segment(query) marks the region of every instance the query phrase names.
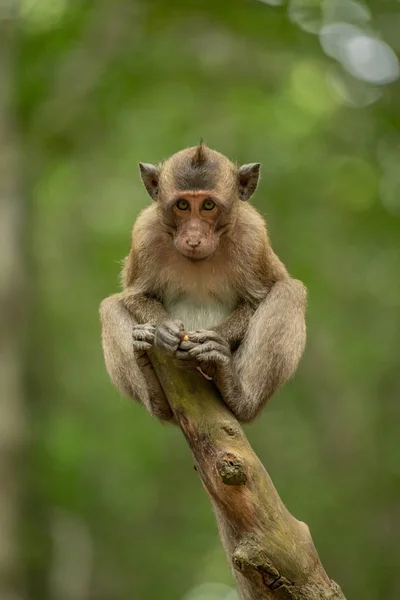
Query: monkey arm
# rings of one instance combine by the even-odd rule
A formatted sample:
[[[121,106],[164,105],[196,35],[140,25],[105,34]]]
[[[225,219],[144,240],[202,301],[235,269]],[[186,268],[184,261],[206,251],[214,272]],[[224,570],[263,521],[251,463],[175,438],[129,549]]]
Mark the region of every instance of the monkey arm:
[[[101,303],[100,314],[102,329],[102,344],[106,367],[111,380],[121,393],[137,400],[153,415],[161,420],[168,421],[173,420],[173,415],[163,391],[145,352],[141,351],[134,352],[134,344],[143,349],[148,346],[147,339],[148,332],[139,327],[138,335],[134,335],[136,323],[135,319],[125,307],[123,301],[123,294],[119,293],[107,298]]]
[[[163,306],[162,303],[152,296],[135,292],[134,287],[128,287],[122,291],[120,295],[124,306],[133,316],[137,323],[147,323],[158,324],[171,318]]]
[[[236,350],[240,343],[243,339],[248,328],[251,318],[256,310],[247,302],[242,301],[237,307],[223,322],[212,328],[215,331],[223,337],[228,343],[232,351]]]
[[[141,293],[137,293],[130,287],[119,294],[124,309],[128,314],[130,313],[135,321],[135,325],[133,332],[135,337],[134,348],[140,351],[147,351],[153,346],[163,350],[170,355],[174,355],[180,344],[185,332],[185,328],[182,321],[171,316],[164,308],[161,302],[154,298]],[[150,330],[154,332],[149,336]],[[151,369],[151,363],[148,364]]]

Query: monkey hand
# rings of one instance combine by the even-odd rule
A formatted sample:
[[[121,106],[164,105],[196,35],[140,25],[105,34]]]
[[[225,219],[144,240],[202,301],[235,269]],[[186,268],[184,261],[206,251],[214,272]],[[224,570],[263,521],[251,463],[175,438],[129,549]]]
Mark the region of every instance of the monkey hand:
[[[155,331],[155,327],[148,323],[144,324],[138,324],[133,327],[133,348],[136,353],[142,354],[147,350],[148,350],[154,345]]]
[[[188,341],[182,341],[177,352],[175,353],[175,357],[185,360],[191,361],[195,360],[203,373],[212,378],[214,378],[219,368],[229,365],[231,358],[231,352],[229,344],[223,337],[214,331],[202,330],[188,333]]]
[[[154,345],[172,355],[176,352],[185,333],[184,323],[178,319],[170,319],[156,326],[155,329]]]

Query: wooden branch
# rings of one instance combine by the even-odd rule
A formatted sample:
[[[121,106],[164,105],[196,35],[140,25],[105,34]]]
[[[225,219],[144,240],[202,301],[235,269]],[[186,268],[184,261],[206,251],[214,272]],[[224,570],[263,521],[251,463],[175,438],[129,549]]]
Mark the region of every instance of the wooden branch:
[[[295,519],[285,507],[264,467],[250,446],[240,425],[221,399],[214,385],[196,372],[188,372],[177,368],[171,359],[152,352],[151,359],[175,416],[193,454],[197,469],[203,484],[210,497],[217,519],[220,535],[237,583],[241,600],[344,600],[344,596],[339,586],[328,577],[319,559],[307,525]]]

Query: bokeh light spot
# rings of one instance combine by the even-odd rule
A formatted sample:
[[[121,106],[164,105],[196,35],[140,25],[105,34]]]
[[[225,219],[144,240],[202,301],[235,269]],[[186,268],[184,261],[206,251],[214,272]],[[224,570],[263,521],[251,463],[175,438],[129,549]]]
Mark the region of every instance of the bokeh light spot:
[[[371,14],[369,8],[364,4],[359,3],[354,0],[325,0],[323,3],[323,18],[325,24],[337,22],[359,23],[359,24],[368,22],[371,18]]]
[[[400,217],[400,168],[392,169],[387,170],[382,177],[380,187],[380,195],[381,201],[386,210],[392,214]]]
[[[293,69],[291,77],[292,94],[293,102],[305,111],[316,115],[321,114],[330,113],[337,108],[337,103],[328,91],[325,78],[325,71],[316,63],[309,61],[297,62]]]
[[[318,33],[322,24],[322,19],[321,4],[320,0],[291,0],[288,7],[288,16],[290,20],[304,31],[314,34]]]
[[[258,0],[261,2],[268,5],[273,6],[281,6],[284,4],[284,0]]]
[[[389,83],[397,79],[399,75],[399,62],[396,55],[389,45],[383,41],[364,34],[360,34],[344,40],[341,56],[341,61],[344,67],[357,78],[374,84],[381,85]]]
[[[338,102],[346,106],[357,108],[362,108],[370,105],[379,100],[382,94],[382,89],[355,78],[350,74],[336,67],[327,71],[326,76],[327,87]]]
[[[321,29],[319,35],[321,46],[325,53],[329,56],[337,60],[341,60],[344,43],[353,37],[360,35],[362,32],[359,28],[351,24],[343,22],[337,22],[324,25]]]
[[[21,0],[19,6],[20,14],[24,21],[24,23],[33,29],[44,30],[51,28],[61,20],[65,13],[68,7],[68,0]]]

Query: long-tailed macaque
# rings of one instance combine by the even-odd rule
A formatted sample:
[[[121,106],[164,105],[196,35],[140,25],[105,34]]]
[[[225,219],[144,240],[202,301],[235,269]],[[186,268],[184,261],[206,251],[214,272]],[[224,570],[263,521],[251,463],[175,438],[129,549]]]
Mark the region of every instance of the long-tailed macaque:
[[[160,348],[191,368],[196,367],[215,382],[225,402],[240,422],[252,421],[277,389],[294,374],[304,349],[306,336],[305,320],[306,290],[302,283],[291,278],[283,264],[271,248],[263,217],[247,202],[258,185],[260,164],[256,163],[238,167],[223,155],[201,144],[180,151],[158,166],[140,163],[141,179],[154,202],[139,215],[133,228],[131,250],[125,261],[122,275],[123,291],[107,298],[101,303],[102,339],[106,367],[113,382],[121,392],[140,401],[151,414],[164,421],[173,420],[173,414],[146,353],[152,346]]]

